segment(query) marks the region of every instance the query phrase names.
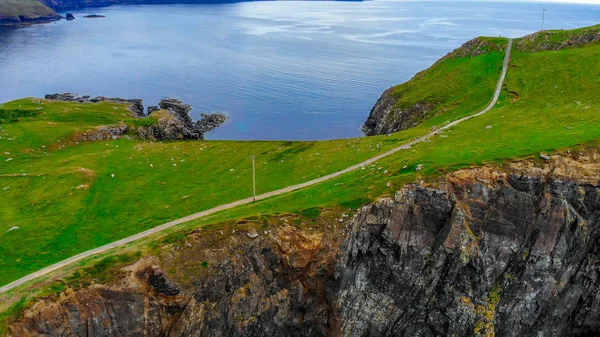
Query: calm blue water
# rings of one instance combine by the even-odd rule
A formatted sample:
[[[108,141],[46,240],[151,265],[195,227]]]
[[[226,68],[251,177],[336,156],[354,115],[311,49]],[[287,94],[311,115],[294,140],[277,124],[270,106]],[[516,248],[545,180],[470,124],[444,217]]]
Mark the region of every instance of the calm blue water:
[[[177,97],[194,106],[194,116],[204,112],[219,111],[229,113],[231,120],[208,136],[212,139],[323,139],[359,136],[359,128],[382,91],[392,85],[405,81],[465,41],[479,35],[498,35],[516,37],[536,31],[540,26],[542,8],[547,9],[545,28],[570,28],[600,23],[600,6],[528,3],[422,2],[372,1],[366,2],[300,2],[282,1],[211,5],[174,5],[118,6],[73,12],[77,16],[93,13],[107,15],[105,19],[79,19],[38,26],[0,28],[0,102],[27,96],[41,96],[48,93],[65,92],[144,99],[147,106],[166,96]]]

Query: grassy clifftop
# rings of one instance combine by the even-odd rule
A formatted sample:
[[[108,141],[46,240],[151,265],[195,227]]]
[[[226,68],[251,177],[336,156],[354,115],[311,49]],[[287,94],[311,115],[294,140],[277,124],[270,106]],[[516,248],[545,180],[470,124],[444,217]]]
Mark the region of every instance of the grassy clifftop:
[[[600,42],[600,25],[593,26],[570,30],[547,30],[534,33],[515,40],[516,51],[531,52],[555,50],[559,50],[567,48],[573,48],[581,46]]]
[[[508,39],[480,37],[467,42],[438,61],[429,68],[418,73],[409,81],[386,90],[371,111],[362,129],[368,135],[387,134],[411,128],[430,118],[441,115],[445,121],[452,121],[471,113],[475,110],[484,108],[491,98],[489,93],[494,90],[502,65],[504,53]]]
[[[0,0],[0,24],[7,23],[19,23],[35,21],[48,21],[59,20],[60,16],[52,9],[36,0]]]
[[[467,42],[438,61],[428,69],[419,73],[410,80],[385,91],[373,108],[363,127],[364,134],[371,135],[395,132],[413,127],[426,120],[441,114],[447,117],[454,115],[459,116],[482,107],[480,98],[472,99],[488,92],[489,88],[494,86],[502,60],[502,53],[506,45],[506,39],[493,37],[479,37]],[[514,40],[514,51],[532,53],[546,51],[555,51],[592,45],[600,43],[600,25],[571,30],[552,30],[542,31]]]

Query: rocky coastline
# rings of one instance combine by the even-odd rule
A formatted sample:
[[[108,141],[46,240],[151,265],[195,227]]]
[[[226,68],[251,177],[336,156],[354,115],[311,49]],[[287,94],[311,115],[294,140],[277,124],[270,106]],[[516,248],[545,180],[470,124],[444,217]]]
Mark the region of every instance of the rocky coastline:
[[[112,98],[101,96],[92,97],[88,95],[81,96],[70,93],[45,94],[45,99],[50,100],[73,102],[84,104],[92,104],[102,102],[107,102],[123,104],[129,104],[129,109],[132,118],[149,121],[143,125],[135,126],[135,131],[127,127],[116,126],[110,128],[109,132],[105,130],[100,130],[98,135],[85,135],[89,137],[103,139],[107,137],[118,137],[132,131],[142,139],[151,140],[204,140],[204,135],[220,126],[229,118],[222,113],[202,114],[200,120],[194,121],[191,117],[192,106],[184,103],[178,99],[170,98],[162,99],[157,106],[148,106],[147,115],[144,111],[143,101],[139,99]]]
[[[37,24],[48,23],[61,20],[63,18],[58,14],[50,14],[48,15],[44,15],[40,16],[34,15],[2,16],[0,14],[0,25],[18,25]]]

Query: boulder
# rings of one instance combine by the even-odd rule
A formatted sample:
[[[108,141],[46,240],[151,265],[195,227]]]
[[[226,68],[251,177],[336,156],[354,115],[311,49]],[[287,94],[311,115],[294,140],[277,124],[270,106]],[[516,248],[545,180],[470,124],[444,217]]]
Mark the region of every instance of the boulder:
[[[160,110],[161,109],[157,106],[148,106],[147,110],[147,114],[149,115],[156,111]]]
[[[191,105],[183,104],[182,101],[174,98],[168,98],[160,101],[159,106],[162,109],[171,111],[175,113],[188,125],[194,124],[189,114],[192,109]]]
[[[201,120],[196,122],[196,126],[201,133],[206,133],[218,127],[222,124],[227,120],[227,116],[223,114],[219,113],[206,114],[202,113],[201,116]]]

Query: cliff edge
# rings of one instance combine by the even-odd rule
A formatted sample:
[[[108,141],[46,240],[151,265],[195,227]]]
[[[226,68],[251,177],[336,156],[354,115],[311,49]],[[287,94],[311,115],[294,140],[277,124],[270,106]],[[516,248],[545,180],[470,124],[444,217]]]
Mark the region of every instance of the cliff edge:
[[[493,38],[479,37],[465,43],[460,47],[449,53],[428,69],[417,74],[407,82],[387,89],[377,101],[361,129],[367,136],[391,133],[411,128],[432,117],[465,106],[476,108],[488,102],[491,94],[487,98],[483,98],[485,91],[493,92],[493,87],[498,76],[502,61],[501,56],[506,46],[507,40],[502,38]]]
[[[552,156],[545,163],[529,160],[514,163],[505,168],[487,167],[457,171],[431,184],[409,184],[392,196],[364,206],[352,216],[324,212],[314,220],[291,215],[260,220],[241,221],[230,227],[199,228],[172,243],[164,244],[153,253],[107,274],[116,275],[116,280],[67,289],[56,295],[41,299],[11,324],[10,335],[81,336],[141,335],[150,336],[262,336],[266,335],[311,336],[589,336],[600,334],[599,248],[600,192],[600,151],[592,150]]]

